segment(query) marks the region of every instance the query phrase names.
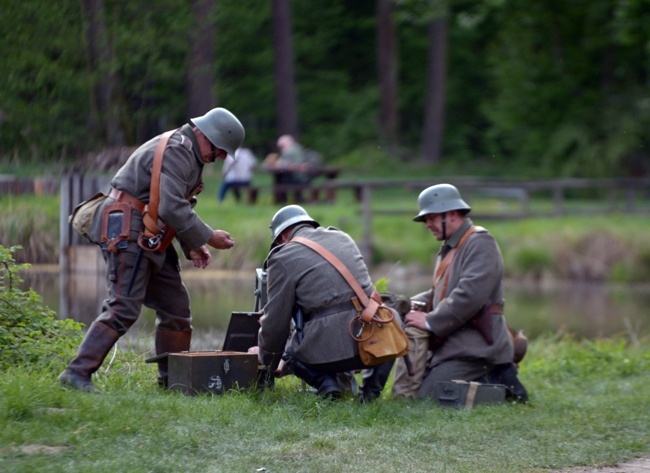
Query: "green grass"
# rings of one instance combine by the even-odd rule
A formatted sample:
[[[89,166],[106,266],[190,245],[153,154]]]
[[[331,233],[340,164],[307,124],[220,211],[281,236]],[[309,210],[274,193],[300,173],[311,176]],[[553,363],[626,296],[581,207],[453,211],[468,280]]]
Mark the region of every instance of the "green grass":
[[[287,472],[395,472],[538,472],[578,465],[606,465],[650,454],[650,390],[650,350],[647,343],[634,347],[617,340],[580,342],[542,337],[533,341],[521,368],[521,378],[532,396],[530,405],[480,406],[472,410],[441,409],[429,401],[392,400],[388,391],[375,404],[359,405],[351,397],[338,402],[326,402],[303,390],[294,377],[280,379],[272,392],[232,392],[222,396],[189,397],[155,388],[155,368],[136,353],[119,353],[98,372],[96,383],[105,391],[101,396],[64,390],[53,384],[60,365],[36,371],[25,366],[7,370],[0,379],[0,468],[4,472],[163,472],[182,471],[225,472],[278,471]],[[49,454],[30,446],[62,447]]]

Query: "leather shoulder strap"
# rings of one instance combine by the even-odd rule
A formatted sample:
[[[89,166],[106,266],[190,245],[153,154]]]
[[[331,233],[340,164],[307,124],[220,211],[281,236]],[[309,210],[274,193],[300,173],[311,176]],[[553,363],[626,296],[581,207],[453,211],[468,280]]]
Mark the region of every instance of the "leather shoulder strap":
[[[354,291],[362,304],[367,305],[368,297],[354,277],[352,275],[349,270],[335,255],[318,243],[303,237],[296,236],[290,241],[305,245],[320,255],[336,268],[342,276],[343,276]]]
[[[375,313],[381,301],[381,299],[374,288],[371,298],[365,293],[356,279],[352,275],[348,268],[333,254],[328,250],[318,243],[303,237],[296,236],[290,241],[305,245],[320,255],[336,268],[348,283],[355,293],[359,301],[365,308],[362,315],[363,321],[369,321]]]
[[[152,218],[154,223],[158,221],[158,208],[160,200],[160,177],[164,152],[170,137],[176,130],[171,130],[162,134],[155,151],[152,168],[152,174],[150,188],[150,192],[148,208],[148,213]]]
[[[435,291],[435,287],[443,276],[444,274],[445,278],[443,284],[443,288],[441,293],[443,298],[445,295],[447,283],[449,277],[449,273],[447,270],[451,263],[456,253],[461,246],[466,240],[469,236],[479,229],[484,230],[480,227],[470,226],[466,232],[462,236],[455,248],[452,248],[441,262],[434,279],[434,291],[432,291],[432,298]]]

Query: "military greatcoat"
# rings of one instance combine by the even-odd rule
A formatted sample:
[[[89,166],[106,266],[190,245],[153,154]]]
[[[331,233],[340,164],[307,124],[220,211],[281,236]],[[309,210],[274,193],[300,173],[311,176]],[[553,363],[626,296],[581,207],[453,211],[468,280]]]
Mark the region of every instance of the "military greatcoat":
[[[164,253],[143,252],[140,264],[135,268],[138,251],[137,238],[143,226],[141,213],[132,208],[131,214],[130,239],[125,249],[116,254],[103,251],[108,266],[107,275],[108,298],[103,302],[99,319],[122,336],[137,319],[143,304],[155,310],[157,317],[157,330],[191,331],[191,319],[189,295],[181,280],[178,257],[172,244]],[[159,205],[159,216],[169,227],[173,228],[185,254],[204,245],[212,237],[213,229],[200,219],[193,209],[195,201],[188,201],[187,197],[201,182],[204,164],[193,131],[189,125],[184,125],[181,129],[172,134],[165,149],[160,178]],[[145,204],[149,202],[152,168],[155,150],[161,136],[157,136],[137,148],[111,180],[111,186],[136,198]],[[88,236],[93,243],[100,244],[102,211],[105,206],[115,201],[108,197],[95,214]],[[132,288],[127,296],[127,286],[132,280]]]
[[[356,359],[358,369],[363,367],[358,357],[357,343],[351,337],[348,326],[357,313],[352,305],[339,311],[320,317],[313,316],[327,308],[349,301],[354,297],[354,291],[336,269],[319,254],[302,244],[289,242],[272,250],[265,263],[267,270],[268,299],[261,322],[259,334],[259,351],[264,360],[281,355],[286,348],[303,363],[322,366],[344,360]],[[313,228],[310,224],[298,225],[290,237],[299,236],[315,241],[333,253],[349,270],[367,294],[371,294],[373,287],[365,262],[355,242],[345,233],[332,227],[326,228]],[[304,336],[300,344],[295,331],[287,345],[292,318],[296,306],[301,307],[305,316]]]

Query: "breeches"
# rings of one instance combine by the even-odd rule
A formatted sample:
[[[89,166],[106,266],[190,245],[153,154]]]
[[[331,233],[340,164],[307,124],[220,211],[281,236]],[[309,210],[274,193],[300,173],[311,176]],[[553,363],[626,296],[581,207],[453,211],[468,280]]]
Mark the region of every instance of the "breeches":
[[[139,317],[143,305],[154,310],[156,314],[156,330],[185,331],[192,331],[189,294],[180,277],[180,268],[177,253],[171,244],[164,254],[151,257],[147,254],[142,255],[139,265],[135,268],[137,256],[135,245],[129,243],[129,248],[116,254],[103,251],[103,255],[108,265],[106,278],[108,297],[103,301],[100,316],[96,318],[123,336]],[[132,288],[128,291],[129,282]]]
[[[336,373],[348,371],[359,370],[367,368],[361,361],[361,359],[357,356],[347,359],[326,363],[314,364],[306,363],[294,354],[295,353],[288,347],[283,355],[283,359],[288,360],[286,359],[294,358],[298,360],[306,366],[312,369],[328,373]]]
[[[424,378],[417,392],[416,397],[421,398],[434,397],[434,387],[436,382],[449,382],[455,380],[474,381],[485,376],[492,370],[493,366],[481,360],[466,360],[452,359],[443,362],[431,368]]]

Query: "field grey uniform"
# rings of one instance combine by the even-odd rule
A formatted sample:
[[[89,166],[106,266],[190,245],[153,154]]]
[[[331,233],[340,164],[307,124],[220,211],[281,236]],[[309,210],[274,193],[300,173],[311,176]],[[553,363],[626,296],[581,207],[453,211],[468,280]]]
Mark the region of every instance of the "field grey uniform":
[[[282,354],[288,365],[297,362],[317,372],[334,373],[365,368],[359,357],[357,343],[351,338],[348,327],[356,312],[351,302],[354,292],[338,271],[320,255],[302,244],[290,242],[272,249],[266,261],[268,288],[268,300],[260,322],[259,341],[259,356],[267,363],[276,364]],[[347,234],[334,228],[314,228],[309,222],[295,227],[290,237],[300,236],[314,241],[325,247],[341,260],[369,296],[373,288],[366,265],[356,244]],[[303,339],[299,343],[296,331],[287,343],[290,334],[292,317],[296,306],[302,307],[304,317]],[[296,375],[319,390],[318,382],[308,379],[291,367]],[[333,308],[335,312],[322,315]]]
[[[111,262],[112,255],[103,252],[109,263],[107,278],[109,296],[102,305],[102,311],[97,320],[123,335],[138,318],[142,304],[155,310],[157,318],[157,330],[192,331],[189,296],[180,276],[178,257],[172,244],[164,253],[144,252],[130,295],[126,296],[126,290],[138,250],[137,237],[143,226],[140,212],[132,211],[131,226],[131,237],[126,250],[119,253],[113,269]],[[200,184],[204,165],[191,126],[186,125],[172,135],[165,150],[160,179],[160,190],[159,217],[170,227],[174,229],[184,252],[201,247],[211,238],[213,231],[193,210],[193,204],[185,198]],[[125,192],[145,203],[149,202],[153,157],[160,135],[139,147],[116,174],[111,182],[111,187]],[[98,241],[101,221],[101,211],[96,214],[90,236]],[[106,203],[114,202],[109,198]]]
[[[393,391],[395,395],[426,397],[433,396],[435,381],[464,380],[471,381],[483,378],[497,365],[513,363],[513,343],[502,315],[494,317],[493,334],[494,342],[490,346],[480,333],[468,324],[470,320],[488,300],[503,306],[503,258],[497,242],[487,230],[478,228],[464,241],[447,270],[449,275],[445,294],[442,294],[444,276],[436,286],[436,291],[433,295],[432,308],[426,319],[429,327],[435,335],[446,338],[445,343],[433,353],[424,373],[424,365],[413,379],[409,377],[402,359],[398,360]],[[457,246],[462,237],[473,223],[467,217],[457,231],[443,243],[437,256],[436,269],[449,250]],[[406,330],[412,341],[412,350],[423,343],[428,343],[429,333],[409,326]],[[415,301],[427,302],[431,301],[432,289],[410,298]],[[417,353],[412,358],[416,364]]]
[[[141,213],[132,208],[131,217],[130,238],[125,248],[116,253],[101,251],[107,263],[106,277],[108,297],[103,301],[100,314],[90,327],[75,358],[67,367],[60,379],[74,385],[82,380],[78,387],[88,390],[94,389],[90,382],[90,375],[97,370],[114,344],[133,324],[138,318],[143,304],[156,312],[156,354],[189,350],[192,330],[189,295],[181,279],[178,256],[172,244],[162,253],[143,251],[129,294],[127,289],[133,274],[139,248],[137,244],[138,235],[143,226]],[[207,243],[213,234],[212,228],[200,219],[193,209],[196,200],[188,201],[187,196],[200,185],[204,165],[194,133],[191,126],[187,124],[171,135],[164,153],[160,177],[159,206],[159,217],[174,230],[185,255]],[[161,136],[157,136],[139,147],[112,179],[111,186],[145,203],[149,203],[153,157]],[[102,208],[116,201],[109,197],[97,211],[88,234],[88,239],[97,244],[101,243]],[[160,385],[167,383],[167,361],[162,359],[158,364]],[[78,374],[79,378],[71,377],[71,373]]]

